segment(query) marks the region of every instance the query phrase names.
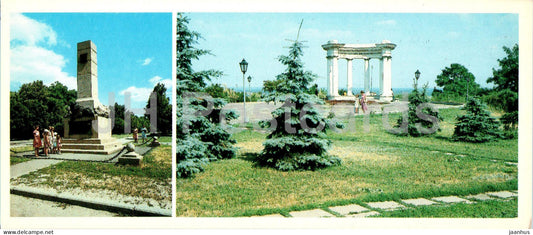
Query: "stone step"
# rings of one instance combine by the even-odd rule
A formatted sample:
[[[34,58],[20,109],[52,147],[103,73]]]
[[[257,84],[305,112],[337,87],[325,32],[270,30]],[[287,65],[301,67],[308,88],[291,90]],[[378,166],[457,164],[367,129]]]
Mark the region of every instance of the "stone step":
[[[90,154],[103,154],[107,155],[115,153],[122,149],[122,146],[120,146],[116,148],[110,148],[102,150],[96,150],[78,149],[62,149],[61,152],[64,153],[71,153]]]
[[[98,144],[73,144],[75,143],[69,144],[63,144],[62,146],[62,150],[71,149],[93,150],[102,150],[107,149],[113,147],[117,147],[121,145],[119,142],[112,142],[114,143]]]
[[[62,144],[74,144],[72,143],[79,144],[102,144],[106,142],[113,141],[115,141],[115,139],[98,139],[94,138],[88,139],[73,139],[65,138],[63,139],[62,140]]]

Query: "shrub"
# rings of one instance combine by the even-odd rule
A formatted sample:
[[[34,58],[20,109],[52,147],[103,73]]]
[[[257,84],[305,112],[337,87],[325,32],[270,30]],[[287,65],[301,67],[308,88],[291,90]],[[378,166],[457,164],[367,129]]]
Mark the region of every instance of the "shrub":
[[[176,75],[177,79],[176,89],[177,93],[176,102],[176,122],[177,126],[176,141],[177,177],[189,177],[196,173],[203,171],[206,164],[210,161],[234,157],[236,153],[236,148],[232,147],[235,141],[230,134],[218,124],[228,121],[237,117],[237,114],[233,111],[227,111],[222,114],[222,109],[227,102],[218,96],[224,96],[220,86],[214,85],[205,90],[206,82],[213,77],[218,77],[222,75],[222,72],[213,70],[194,72],[192,68],[192,60],[196,60],[199,56],[204,55],[209,53],[209,51],[197,49],[192,46],[200,35],[188,29],[188,19],[180,14],[178,14],[177,23],[177,71]],[[199,95],[199,92],[206,92],[206,91],[220,98],[213,98],[209,96]],[[210,113],[206,115],[200,115],[206,110],[211,109]]]
[[[276,85],[265,95],[265,102],[285,102],[282,106],[272,111],[273,120],[260,122],[263,127],[269,127],[273,129],[263,144],[264,148],[255,161],[259,165],[272,167],[283,171],[298,170],[312,170],[341,164],[340,158],[327,155],[327,150],[331,144],[330,140],[325,139],[325,133],[332,123],[330,119],[322,117],[317,109],[312,106],[318,103],[324,103],[314,93],[310,94],[308,88],[311,82],[316,76],[310,72],[303,70],[303,64],[300,58],[303,54],[301,42],[296,41],[290,46],[289,56],[280,56],[278,61],[287,66],[286,71],[276,77],[276,81],[271,83]]]
[[[495,118],[491,117],[489,112],[485,110],[486,106],[481,103],[478,99],[470,98],[463,109],[468,112],[464,115],[456,117],[458,121],[455,128],[452,140],[457,141],[471,142],[478,143],[496,140],[502,137],[502,133],[499,129],[499,122]]]
[[[404,120],[403,116],[397,120],[397,124],[396,127],[399,127],[400,132],[395,133],[401,135],[409,135],[415,137],[431,135],[441,130],[439,126],[439,121],[442,119],[439,114],[438,111],[433,109],[429,104],[429,99],[426,94],[427,85],[425,85],[422,91],[419,91],[417,87],[417,80],[414,83],[414,90],[409,94],[408,99],[409,102],[408,107],[408,112],[407,119],[409,120]]]

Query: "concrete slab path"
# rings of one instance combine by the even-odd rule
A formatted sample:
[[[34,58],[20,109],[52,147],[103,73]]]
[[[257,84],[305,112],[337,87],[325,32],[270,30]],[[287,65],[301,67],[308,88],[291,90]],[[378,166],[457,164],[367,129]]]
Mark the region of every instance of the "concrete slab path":
[[[60,160],[36,159],[37,160],[33,160],[16,164],[11,166],[10,169],[10,177],[11,179],[19,177],[23,175],[29,174],[29,173],[58,163],[62,161]]]
[[[397,209],[404,208],[406,207],[394,201],[387,201],[383,202],[373,202],[367,203],[367,205],[373,208],[376,208],[384,210],[393,210]]]
[[[346,216],[346,217],[355,218],[363,218],[375,215],[379,215],[380,213],[375,211],[372,211],[363,213],[355,214],[351,214]]]
[[[290,212],[290,215],[293,217],[335,217],[335,216],[323,210],[319,209],[314,209],[314,210],[296,211]]]
[[[10,216],[13,217],[109,217],[120,216],[119,214],[106,211],[98,210],[62,203],[32,198],[10,194]]]
[[[444,197],[439,197],[431,198],[431,200],[447,203],[465,203],[469,204],[472,203],[471,201],[457,197],[458,196],[446,196]]]
[[[470,199],[474,199],[482,201],[491,200],[492,200],[496,199],[489,196],[486,194],[476,194],[478,195],[467,196],[466,198]]]
[[[386,201],[384,202],[366,202],[370,209],[357,204],[329,207],[328,209],[339,214],[340,217],[363,218],[380,214],[377,210],[386,210],[411,209],[394,201]],[[464,203],[471,204],[476,203],[476,201],[472,201],[456,196],[444,196],[432,198],[429,200],[424,198],[406,199],[402,199],[401,202],[417,207],[420,206],[446,206],[452,203]],[[504,191],[483,193],[475,195],[463,196],[468,199],[487,200],[506,200],[509,198],[518,196],[517,191]],[[313,209],[315,210],[298,211],[288,212],[293,217],[339,217],[320,209]],[[280,214],[274,214],[270,217],[280,217]],[[264,215],[263,217],[267,217],[270,215]]]
[[[502,191],[498,192],[490,192],[486,194],[488,195],[500,198],[504,198],[517,197],[518,195],[518,194],[507,191]]]
[[[417,199],[410,199],[402,200],[402,202],[415,206],[428,205],[436,204],[436,202],[423,198],[419,198]]]
[[[366,211],[368,211],[370,210],[366,208],[356,204],[351,204],[353,205],[340,206],[334,207],[330,207],[329,209],[342,215],[345,215],[358,213]]]

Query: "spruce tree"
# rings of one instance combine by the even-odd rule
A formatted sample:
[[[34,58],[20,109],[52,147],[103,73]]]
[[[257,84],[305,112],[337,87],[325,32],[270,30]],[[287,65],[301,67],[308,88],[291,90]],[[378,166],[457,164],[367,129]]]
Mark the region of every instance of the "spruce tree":
[[[486,110],[486,106],[477,99],[471,97],[463,109],[466,110],[466,114],[457,117],[457,123],[451,140],[458,141],[478,143],[497,140],[503,136],[499,128],[499,122],[495,118],[491,117],[489,112]]]
[[[441,130],[437,123],[442,119],[439,115],[438,111],[432,109],[429,105],[429,99],[426,94],[427,84],[424,87],[421,92],[418,88],[418,79],[414,79],[414,90],[409,94],[408,99],[409,102],[408,107],[408,111],[407,120],[404,120],[403,116],[397,120],[397,125],[395,126],[400,128],[400,131],[395,134],[406,135],[415,137],[431,135]]]
[[[323,117],[313,105],[324,103],[317,96],[306,92],[316,75],[309,71],[305,71],[301,58],[303,54],[302,43],[296,40],[290,47],[288,56],[282,55],[277,59],[286,67],[285,71],[276,77],[276,86],[264,96],[264,100],[268,102],[283,102],[283,105],[272,112],[272,120],[261,122],[262,126],[273,129],[263,144],[264,148],[257,158],[257,164],[272,167],[283,171],[298,170],[311,170],[340,164],[342,159],[326,154],[332,141],[326,139],[326,131],[333,123],[330,119]]]
[[[222,109],[226,103],[223,99],[214,99],[206,95],[201,94],[206,86],[206,82],[215,77],[221,76],[222,72],[214,70],[199,71],[195,72],[192,68],[192,60],[198,60],[201,55],[211,54],[206,50],[198,49],[193,46],[200,37],[199,33],[189,30],[188,25],[189,19],[179,13],[177,19],[177,36],[176,40],[177,52],[176,71],[177,81],[176,88],[177,92],[176,103],[177,101],[176,120],[177,124],[176,143],[177,173],[177,177],[189,177],[196,173],[203,171],[206,164],[210,161],[227,158],[231,158],[235,156],[236,150],[232,145],[236,142],[229,133],[219,125],[221,122],[228,121],[237,117],[234,111],[222,113]]]

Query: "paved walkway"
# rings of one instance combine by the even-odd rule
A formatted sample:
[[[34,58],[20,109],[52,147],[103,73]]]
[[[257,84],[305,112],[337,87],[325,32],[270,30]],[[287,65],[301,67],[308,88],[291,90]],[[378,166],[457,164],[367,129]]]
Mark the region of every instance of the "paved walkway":
[[[38,159],[34,160],[33,160],[16,164],[11,166],[10,169],[10,178],[13,179],[23,175],[29,174],[31,172],[36,171],[40,169],[45,168],[54,164],[61,162],[61,160],[48,160],[42,159],[36,160]]]
[[[316,209],[301,211],[293,211],[289,213],[290,217],[353,217],[360,218],[378,215],[384,211],[388,211],[412,208],[415,208],[421,206],[444,206],[459,203],[473,204],[479,202],[489,200],[507,200],[518,196],[517,191],[498,191],[496,192],[488,192],[475,195],[461,196],[448,196],[428,198],[403,199],[396,201],[372,202],[368,202],[364,204],[353,204],[341,206],[330,207],[326,210],[320,209]],[[271,215],[257,216],[260,217],[285,217],[280,214],[269,214]]]
[[[271,112],[276,108],[281,106],[280,102],[277,104],[262,102],[246,102],[246,111],[247,119],[253,122],[271,118]],[[357,114],[354,113],[354,104],[349,104],[342,103],[334,105],[325,104],[321,105],[316,105],[323,115],[327,115],[331,112],[335,113],[335,117],[340,118],[352,117],[355,115],[363,115],[362,110]],[[396,101],[389,104],[376,104],[378,103],[369,104],[367,113],[382,114],[380,113],[386,112],[393,113],[408,109],[408,101]],[[234,110],[240,115],[236,122],[242,122],[243,114],[243,103],[229,103],[222,109],[227,110]],[[447,108],[457,108],[463,106],[461,105],[429,104],[436,109]]]
[[[94,161],[105,161],[111,159],[110,163],[114,163],[118,161],[118,156],[122,155],[126,153],[126,151],[122,151],[107,155],[99,154],[85,154],[73,153],[51,154],[47,155],[49,156],[40,155],[40,158],[36,158],[33,160],[16,164],[10,166],[10,178],[12,179],[50,166],[66,160]],[[152,148],[147,146],[138,146],[135,148],[135,152],[141,155],[145,154]],[[29,154],[21,155],[24,157],[33,157],[33,153]]]
[[[118,216],[118,213],[110,213],[103,210],[122,211],[126,214],[131,213],[136,213],[146,215],[171,216],[169,210],[145,205],[129,204],[83,197],[66,193],[48,192],[43,189],[20,186],[11,186],[11,193],[10,197],[11,209],[11,216],[114,216]],[[10,166],[10,178],[14,179],[19,177],[64,161],[78,160],[83,161],[104,161],[112,159],[110,163],[118,162],[118,156],[125,154],[125,150],[108,155],[92,154],[84,154],[70,153],[42,155],[38,158]],[[135,151],[143,156],[152,148],[145,145],[141,146],[136,146]],[[23,152],[20,156],[33,158],[33,152],[24,154]],[[120,141],[125,143],[130,142],[125,138]],[[34,197],[45,199],[48,200],[35,199]],[[13,193],[14,189],[18,193]]]
[[[101,210],[97,210],[84,207],[66,204],[67,203],[56,202],[27,197],[11,194],[10,197],[10,205],[11,210],[10,215],[12,217],[111,217],[120,216],[120,214]]]

